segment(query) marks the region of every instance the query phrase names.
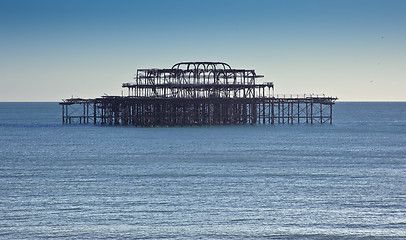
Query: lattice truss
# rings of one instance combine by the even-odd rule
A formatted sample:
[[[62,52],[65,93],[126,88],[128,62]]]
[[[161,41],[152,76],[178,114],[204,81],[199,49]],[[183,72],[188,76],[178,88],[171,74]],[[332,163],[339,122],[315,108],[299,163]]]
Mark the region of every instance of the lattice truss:
[[[128,89],[128,95],[132,97],[195,98],[248,98],[263,97],[271,94],[270,89],[273,88],[273,83],[256,84],[256,79],[264,77],[261,75],[256,75],[255,70],[233,69],[228,64],[219,62],[184,62],[175,64],[171,69],[138,69],[134,78],[136,83],[124,83],[123,87]],[[265,94],[265,87],[269,88]]]
[[[332,118],[332,104],[318,101],[313,102],[313,98],[306,101],[306,99],[288,100],[280,101],[279,99],[274,102],[273,112],[274,110],[273,117],[275,122],[284,124],[285,123],[322,123],[331,122]]]
[[[96,113],[95,115],[96,108],[95,110],[94,100],[90,99],[78,99],[73,98],[71,99],[65,100],[63,104],[62,105],[62,111],[63,123],[80,123],[78,124],[93,122],[95,119]]]

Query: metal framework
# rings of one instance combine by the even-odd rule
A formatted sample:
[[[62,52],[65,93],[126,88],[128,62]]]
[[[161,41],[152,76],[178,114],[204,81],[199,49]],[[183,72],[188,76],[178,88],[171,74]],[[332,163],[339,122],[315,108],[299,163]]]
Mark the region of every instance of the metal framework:
[[[75,123],[87,123],[117,125],[152,126],[167,126],[237,124],[266,124],[321,123],[332,122],[332,107],[337,98],[311,95],[274,97],[274,86],[272,82],[256,83],[256,79],[264,77],[256,74],[254,70],[232,69],[227,63],[217,62],[182,62],[175,64],[171,69],[139,69],[134,77],[135,83],[124,83],[122,87],[128,89],[128,96],[105,96],[94,99],[84,99],[76,98],[66,99],[61,102],[62,108],[62,123],[66,124]]]

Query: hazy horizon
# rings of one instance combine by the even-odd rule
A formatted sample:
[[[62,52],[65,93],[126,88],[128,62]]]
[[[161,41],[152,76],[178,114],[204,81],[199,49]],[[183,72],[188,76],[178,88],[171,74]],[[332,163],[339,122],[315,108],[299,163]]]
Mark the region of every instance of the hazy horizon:
[[[267,82],[272,81],[275,85],[275,94],[302,94],[317,93],[340,98],[339,102],[356,101],[406,101],[406,48],[404,44],[406,40],[406,1],[394,0],[323,1],[319,0],[307,1],[291,0],[285,1],[243,0],[197,1],[174,0],[130,1],[93,0],[85,1],[18,0],[0,2],[0,81],[0,102],[57,102],[70,97],[95,98],[105,95],[121,95],[121,84],[133,81],[133,76],[138,68],[169,68],[177,62],[192,61],[216,61],[227,62],[233,68],[255,69],[257,74],[265,76],[262,81]]]

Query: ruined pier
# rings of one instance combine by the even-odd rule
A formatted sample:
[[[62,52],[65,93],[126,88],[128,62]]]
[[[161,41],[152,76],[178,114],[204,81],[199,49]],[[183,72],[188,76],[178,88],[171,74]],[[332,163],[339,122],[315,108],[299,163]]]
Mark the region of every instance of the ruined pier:
[[[255,70],[237,69],[232,69],[228,64],[220,62],[183,62],[175,64],[171,69],[138,69],[134,78],[135,82],[122,84],[122,87],[126,89],[126,96],[103,96],[99,98],[91,99],[73,98],[63,100],[60,104],[62,108],[62,123],[67,124],[78,123],[83,124],[87,123],[109,125],[158,126],[222,125],[257,124],[332,123],[333,118],[333,106],[337,98],[320,95],[274,95],[274,84],[270,82],[258,83],[262,75],[256,75]]]

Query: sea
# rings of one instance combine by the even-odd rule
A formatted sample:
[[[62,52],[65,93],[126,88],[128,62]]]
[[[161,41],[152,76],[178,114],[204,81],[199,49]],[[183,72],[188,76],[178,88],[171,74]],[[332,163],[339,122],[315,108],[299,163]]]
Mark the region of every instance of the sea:
[[[406,239],[406,102],[337,102],[333,108],[333,124],[292,124],[225,126],[162,127],[105,126],[89,124],[63,125],[61,107],[56,103],[0,103],[0,239],[387,239]]]

